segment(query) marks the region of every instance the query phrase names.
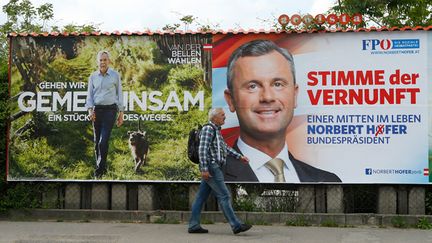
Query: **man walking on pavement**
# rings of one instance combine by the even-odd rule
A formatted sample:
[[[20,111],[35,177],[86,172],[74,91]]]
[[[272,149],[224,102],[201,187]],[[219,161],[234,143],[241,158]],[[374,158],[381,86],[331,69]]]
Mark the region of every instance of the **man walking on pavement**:
[[[239,159],[244,163],[248,163],[249,159],[243,156],[227,145],[223,139],[220,131],[221,127],[225,122],[225,114],[222,108],[214,108],[209,111],[209,124],[204,125],[200,133],[199,154],[201,177],[202,177],[200,186],[194,202],[192,206],[192,211],[188,229],[188,233],[208,233],[208,230],[201,227],[200,220],[201,210],[212,190],[216,196],[223,213],[230,225],[234,234],[247,231],[253,226],[251,225],[242,223],[235,214],[231,204],[230,195],[227,187],[224,182],[224,177],[221,168],[225,163],[227,154]]]

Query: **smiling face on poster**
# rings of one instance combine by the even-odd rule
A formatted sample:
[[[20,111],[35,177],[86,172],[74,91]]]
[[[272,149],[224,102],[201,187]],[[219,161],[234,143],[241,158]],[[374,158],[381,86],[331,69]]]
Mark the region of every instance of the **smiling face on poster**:
[[[427,62],[428,58],[431,54],[428,38],[429,32],[415,32],[359,33],[328,33],[323,35],[305,34],[266,34],[250,36],[244,35],[218,36],[214,37],[214,51],[220,55],[213,55],[213,106],[225,107],[227,114],[227,122],[222,131],[228,142],[252,159],[248,167],[237,168],[235,160],[227,168],[226,177],[228,181],[271,182],[266,176],[265,160],[281,156],[282,151],[287,150],[289,155],[285,165],[292,176],[292,182],[330,182],[323,177],[304,176],[305,165],[336,174],[343,183],[403,183],[422,184],[429,183],[428,168],[429,141],[428,134],[429,120],[428,97],[430,97],[427,82],[431,72]],[[251,142],[247,134],[250,130],[243,117],[244,110],[253,109],[254,105],[236,102],[241,109],[234,109],[230,98],[226,102],[223,96],[227,80],[228,57],[238,48],[252,41],[261,39],[271,41],[293,55],[295,64],[295,79],[298,86],[297,105],[294,111],[294,116],[284,134],[286,147],[272,153],[261,148],[272,144],[265,140],[258,145]],[[260,129],[265,130],[271,123],[249,118],[246,120],[255,127],[256,136],[260,136]],[[254,68],[248,68],[247,73],[252,73],[265,67],[271,62],[267,60]],[[246,80],[260,80],[260,78],[242,78]],[[232,44],[228,49],[226,43]]]
[[[239,119],[239,123],[243,127],[242,131],[243,138],[251,137],[251,140],[262,140],[268,137],[278,136],[285,132],[288,125],[292,120],[294,109],[296,105],[296,97],[298,88],[294,80],[289,62],[279,53],[275,51],[258,57],[243,57],[238,59],[233,66],[232,88],[225,91],[225,96],[231,112],[236,112]]]

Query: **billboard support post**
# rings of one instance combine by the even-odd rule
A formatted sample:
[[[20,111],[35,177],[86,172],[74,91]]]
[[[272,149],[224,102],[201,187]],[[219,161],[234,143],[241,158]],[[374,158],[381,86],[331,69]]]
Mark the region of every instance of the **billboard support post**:
[[[149,211],[156,209],[155,208],[155,204],[156,196],[155,189],[153,185],[138,185],[138,210]]]
[[[378,208],[377,213],[380,214],[396,214],[397,194],[395,188],[392,186],[379,186],[378,189]]]
[[[419,186],[414,186],[409,190],[408,201],[408,214],[413,215],[424,215],[426,214],[425,209],[425,187]]]
[[[109,209],[109,185],[104,183],[95,183],[92,185],[91,196],[91,208],[94,209]]]
[[[51,188],[47,191],[42,193],[42,207],[45,208],[56,208],[58,203],[58,197],[59,189],[57,188]]]
[[[67,185],[66,183],[65,196],[65,209],[80,209],[80,203],[81,195],[80,197],[81,192],[80,185],[77,183],[68,183]]]
[[[315,213],[315,206],[314,193],[315,195],[314,186],[312,185],[300,185],[298,188],[298,196],[299,204],[297,210],[297,212],[302,213]]]
[[[327,187],[327,191],[326,195],[327,199],[327,213],[344,213],[343,194],[343,190],[342,186],[338,185],[328,185]]]
[[[111,209],[114,210],[126,210],[126,185],[124,184],[114,184],[112,185],[111,202]]]

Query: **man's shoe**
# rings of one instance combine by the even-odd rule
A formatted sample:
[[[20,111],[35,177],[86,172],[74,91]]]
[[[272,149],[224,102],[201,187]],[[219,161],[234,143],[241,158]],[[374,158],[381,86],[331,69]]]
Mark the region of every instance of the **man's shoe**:
[[[194,229],[188,229],[188,233],[208,233],[208,230],[201,227]]]
[[[94,175],[95,180],[96,179],[100,179],[102,177],[100,173],[99,172],[95,172]]]
[[[239,234],[237,233],[248,231],[252,226],[253,225],[245,224],[241,224],[238,228],[234,229],[233,232],[235,234]]]

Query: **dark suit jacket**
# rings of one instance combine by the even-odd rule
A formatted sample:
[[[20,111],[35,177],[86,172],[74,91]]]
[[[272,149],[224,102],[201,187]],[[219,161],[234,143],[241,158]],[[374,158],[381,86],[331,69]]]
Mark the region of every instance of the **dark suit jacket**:
[[[299,178],[300,182],[341,182],[339,177],[333,173],[322,170],[314,167],[296,159],[289,152],[289,157],[294,167]],[[233,157],[228,156],[225,164],[223,168],[225,179],[225,181],[231,181],[254,182],[259,182],[258,179],[249,164],[245,164],[239,160]],[[241,153],[238,148],[236,143],[233,148],[237,151]]]

